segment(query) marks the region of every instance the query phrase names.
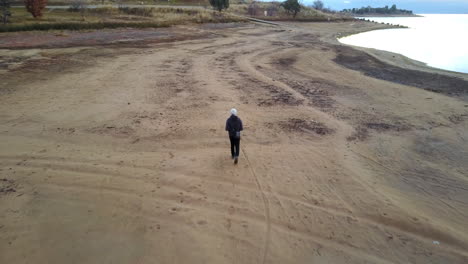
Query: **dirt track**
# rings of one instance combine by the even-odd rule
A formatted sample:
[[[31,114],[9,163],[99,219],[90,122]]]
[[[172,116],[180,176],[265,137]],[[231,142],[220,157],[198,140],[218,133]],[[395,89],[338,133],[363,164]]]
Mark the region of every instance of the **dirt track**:
[[[63,41],[65,48],[0,51],[3,67],[0,97],[0,263],[468,263],[468,125],[467,78],[461,75],[443,75],[441,85],[433,84],[432,74],[414,74],[394,65],[389,66],[364,53],[340,46],[333,38],[338,33],[347,33],[365,29],[368,24],[306,23],[279,27],[249,24],[182,27],[164,31],[163,36],[174,35],[170,40],[133,43],[127,40],[125,45],[97,43],[94,47],[73,48],[70,41]],[[237,108],[245,126],[241,144],[242,154],[238,166],[232,165],[224,124],[231,106]],[[447,81],[457,85],[454,91],[448,90]],[[382,67],[382,76],[376,75],[375,67]]]

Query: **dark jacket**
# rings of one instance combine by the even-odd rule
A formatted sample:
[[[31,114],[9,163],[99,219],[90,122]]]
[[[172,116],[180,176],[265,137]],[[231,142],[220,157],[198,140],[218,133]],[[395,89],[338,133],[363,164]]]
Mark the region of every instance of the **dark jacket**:
[[[241,119],[234,115],[232,115],[227,119],[226,124],[226,126],[225,130],[229,132],[229,136],[231,137],[235,137],[236,136],[236,132],[239,132],[243,130],[243,125]]]

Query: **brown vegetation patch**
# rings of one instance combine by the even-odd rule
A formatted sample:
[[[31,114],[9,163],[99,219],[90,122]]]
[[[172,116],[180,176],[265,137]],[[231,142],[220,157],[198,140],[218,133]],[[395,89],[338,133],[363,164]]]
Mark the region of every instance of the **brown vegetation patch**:
[[[114,137],[123,138],[130,136],[134,134],[135,134],[135,129],[134,129],[129,126],[122,126],[120,127],[112,125],[104,125],[98,127],[92,128],[88,130],[89,132],[104,135],[109,135]]]
[[[7,69],[11,66],[9,65],[14,65],[22,62],[23,59],[20,57],[14,57],[0,56],[0,69]]]
[[[390,131],[405,131],[409,129],[409,127],[399,122],[396,122],[392,124],[385,123],[379,122],[370,122],[364,124],[366,128],[368,128],[379,132]]]
[[[58,127],[57,129],[56,127],[56,132],[60,134],[63,134],[70,135],[74,133],[75,133],[76,129],[74,128],[64,128]]]
[[[285,47],[283,46],[288,46],[288,44],[284,42],[278,41],[271,41],[271,43],[270,41],[271,45],[276,46]]]
[[[81,66],[86,62],[84,61],[79,62],[75,60],[71,60],[69,56],[63,55],[59,55],[57,56],[45,57],[41,58],[25,59],[19,63],[17,67],[11,69],[11,71],[17,71],[40,72],[47,71],[56,72],[61,72],[67,67],[80,65]]]
[[[290,57],[288,58],[282,58],[278,59],[278,60],[277,64],[283,67],[289,67],[295,63],[297,59],[298,58]]]
[[[264,85],[260,85],[269,92],[269,97],[265,98],[258,99],[258,106],[272,106],[280,104],[295,106],[299,105],[303,103],[303,100],[296,99],[290,92],[285,91],[280,88],[276,87],[277,86],[262,84]]]
[[[347,137],[348,142],[349,141],[353,141],[357,140],[361,141],[366,140],[369,136],[369,130],[371,130],[382,133],[382,132],[395,131],[397,132],[402,131],[406,131],[410,129],[410,126],[407,125],[398,121],[396,122],[391,123],[377,122],[367,122],[359,124],[355,129],[355,131],[351,136]]]
[[[7,194],[16,192],[17,186],[16,182],[13,180],[5,178],[1,179],[0,180],[0,195],[5,195]]]
[[[312,132],[318,135],[326,135],[334,133],[334,130],[328,127],[323,123],[317,121],[311,120],[305,120],[296,118],[292,118],[285,121],[283,121],[279,122],[279,127],[286,131],[291,132],[303,132],[308,133]]]
[[[461,123],[467,120],[468,120],[468,114],[455,114],[448,117],[448,118],[452,123],[457,124]]]
[[[266,106],[283,105],[296,106],[302,104],[304,100],[295,98],[292,93],[274,85],[262,81],[253,76],[248,72],[243,71],[236,63],[235,59],[239,54],[234,52],[226,56],[220,57],[216,59],[216,66],[221,69],[227,76],[236,74],[240,77],[235,80],[229,80],[228,83],[236,88],[245,92],[250,95],[256,95],[249,98],[256,98],[256,102],[258,106]],[[257,71],[262,67],[256,67]]]
[[[308,80],[301,80],[293,79],[285,77],[280,79],[280,81],[286,84],[310,100],[311,105],[320,109],[324,111],[330,111],[334,106],[335,100],[331,98],[331,92],[335,87],[327,83],[322,81]]]
[[[337,63],[350,69],[362,72],[366,75],[371,77],[404,85],[412,86],[424,89],[433,92],[456,96],[468,94],[468,81],[455,77],[439,74],[401,68],[399,67],[387,64],[364,52],[344,46],[334,46],[338,56],[333,60]]]
[[[194,39],[209,38],[209,33],[186,34],[188,32],[177,32],[174,30],[169,31],[168,29],[160,28],[156,30],[152,29],[105,29],[97,31],[82,32],[72,31],[67,31],[63,34],[58,34],[50,32],[31,32],[11,33],[3,34],[0,38],[0,48],[17,49],[42,48],[59,48],[89,46],[101,46],[138,47],[146,47],[151,44],[164,43]]]
[[[308,99],[311,105],[320,109],[323,111],[329,112],[334,109],[335,100],[330,96],[341,87],[328,81],[321,79],[316,79],[312,80],[296,74],[289,66],[298,59],[294,57],[287,58],[283,58],[272,62],[271,64],[275,66],[278,70],[276,73],[258,68],[256,68],[264,74],[287,85]]]

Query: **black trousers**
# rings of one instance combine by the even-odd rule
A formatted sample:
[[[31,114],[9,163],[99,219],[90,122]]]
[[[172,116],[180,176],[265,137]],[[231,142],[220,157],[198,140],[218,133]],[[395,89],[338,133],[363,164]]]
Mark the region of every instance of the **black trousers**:
[[[240,151],[240,138],[230,137],[231,149],[231,156],[234,157],[239,157]]]

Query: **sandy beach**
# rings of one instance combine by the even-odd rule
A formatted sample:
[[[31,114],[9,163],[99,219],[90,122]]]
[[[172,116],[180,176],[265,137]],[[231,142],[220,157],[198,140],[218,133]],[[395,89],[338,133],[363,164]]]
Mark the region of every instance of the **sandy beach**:
[[[357,21],[342,23],[282,23],[278,26],[249,23],[186,25],[163,29],[123,29],[69,33],[9,33],[0,35],[0,263],[330,263],[468,263],[468,75],[428,68],[397,54],[342,45],[335,39],[339,36],[385,27],[379,24]],[[231,107],[236,107],[244,123],[239,164],[234,166],[230,156],[229,141],[224,126]]]

